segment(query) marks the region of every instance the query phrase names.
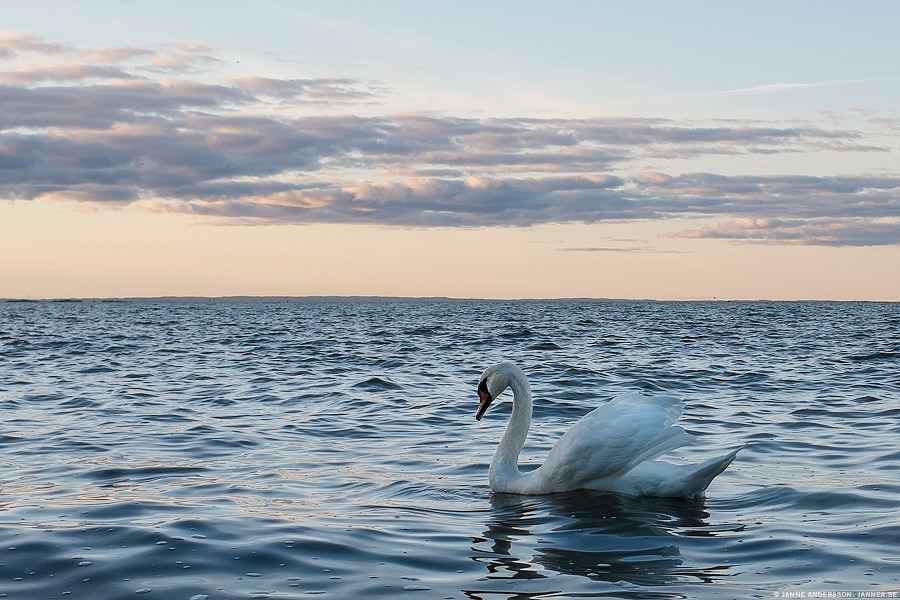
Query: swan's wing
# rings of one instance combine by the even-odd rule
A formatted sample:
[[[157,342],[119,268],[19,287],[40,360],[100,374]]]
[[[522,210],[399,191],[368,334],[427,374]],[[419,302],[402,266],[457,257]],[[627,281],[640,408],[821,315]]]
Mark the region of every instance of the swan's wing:
[[[653,459],[671,450],[692,442],[694,438],[680,427],[673,425],[683,411],[683,402],[668,396],[645,396],[635,393],[621,396],[587,414],[570,428],[555,444],[541,468],[541,477],[558,489],[576,489],[598,479],[620,476],[642,462]]]
[[[665,419],[664,424],[667,426],[673,425],[680,417],[684,408],[684,403],[680,400],[674,397],[665,395],[645,395],[638,392],[628,392],[613,399],[605,406],[632,405],[655,406],[665,412]]]

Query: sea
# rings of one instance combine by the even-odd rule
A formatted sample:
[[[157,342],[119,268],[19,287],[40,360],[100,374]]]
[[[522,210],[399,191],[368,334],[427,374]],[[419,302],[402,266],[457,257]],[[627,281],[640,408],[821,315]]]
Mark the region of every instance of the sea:
[[[572,598],[637,599],[900,597],[900,303],[771,302],[290,300],[246,301],[193,299],[180,301],[0,302],[0,599],[176,599],[180,600],[330,598],[519,600]],[[487,469],[510,414],[510,402],[496,403],[481,422],[475,422],[477,380],[487,365],[511,359],[528,374],[535,397],[534,423],[521,459],[523,471],[539,465],[556,439],[583,414],[626,391],[673,394],[686,403],[681,423],[698,441],[674,452],[671,461],[697,461],[742,447],[736,459],[698,500],[639,498],[585,491],[541,496],[492,494]]]

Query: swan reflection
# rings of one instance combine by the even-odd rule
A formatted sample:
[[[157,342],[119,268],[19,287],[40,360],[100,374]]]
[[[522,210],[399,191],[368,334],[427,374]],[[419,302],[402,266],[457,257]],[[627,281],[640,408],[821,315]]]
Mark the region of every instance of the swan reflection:
[[[596,492],[580,491],[536,497],[500,494],[493,494],[485,532],[473,540],[471,559],[485,565],[487,580],[544,579],[560,574],[578,576],[619,585],[658,586],[680,581],[712,581],[723,567],[701,569],[685,566],[679,547],[685,536],[708,536],[720,532],[742,529],[741,525],[711,526],[702,501],[628,497]],[[487,598],[497,592],[470,592],[470,598]]]

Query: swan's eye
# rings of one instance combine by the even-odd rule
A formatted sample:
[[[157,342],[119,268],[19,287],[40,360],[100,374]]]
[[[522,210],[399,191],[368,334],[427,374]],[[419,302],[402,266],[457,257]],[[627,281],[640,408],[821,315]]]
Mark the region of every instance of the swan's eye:
[[[490,394],[487,387],[487,378],[483,379],[479,382],[477,390],[480,394],[484,394],[490,396]]]

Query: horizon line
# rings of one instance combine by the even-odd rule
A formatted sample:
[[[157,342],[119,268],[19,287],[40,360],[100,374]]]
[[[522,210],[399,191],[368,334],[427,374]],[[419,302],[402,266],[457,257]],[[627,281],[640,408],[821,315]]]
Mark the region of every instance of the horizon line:
[[[721,298],[715,297],[679,299],[592,297],[587,296],[532,298],[528,297],[514,298],[489,298],[434,296],[345,295],[236,295],[214,296],[190,295],[161,295],[163,296],[81,297],[19,298],[15,297],[0,298],[1,303],[152,303],[296,303],[359,302],[363,303],[416,302],[422,303],[457,302],[667,302],[743,302],[808,303],[898,303],[900,300],[873,300],[855,299],[851,300],[821,299]]]

